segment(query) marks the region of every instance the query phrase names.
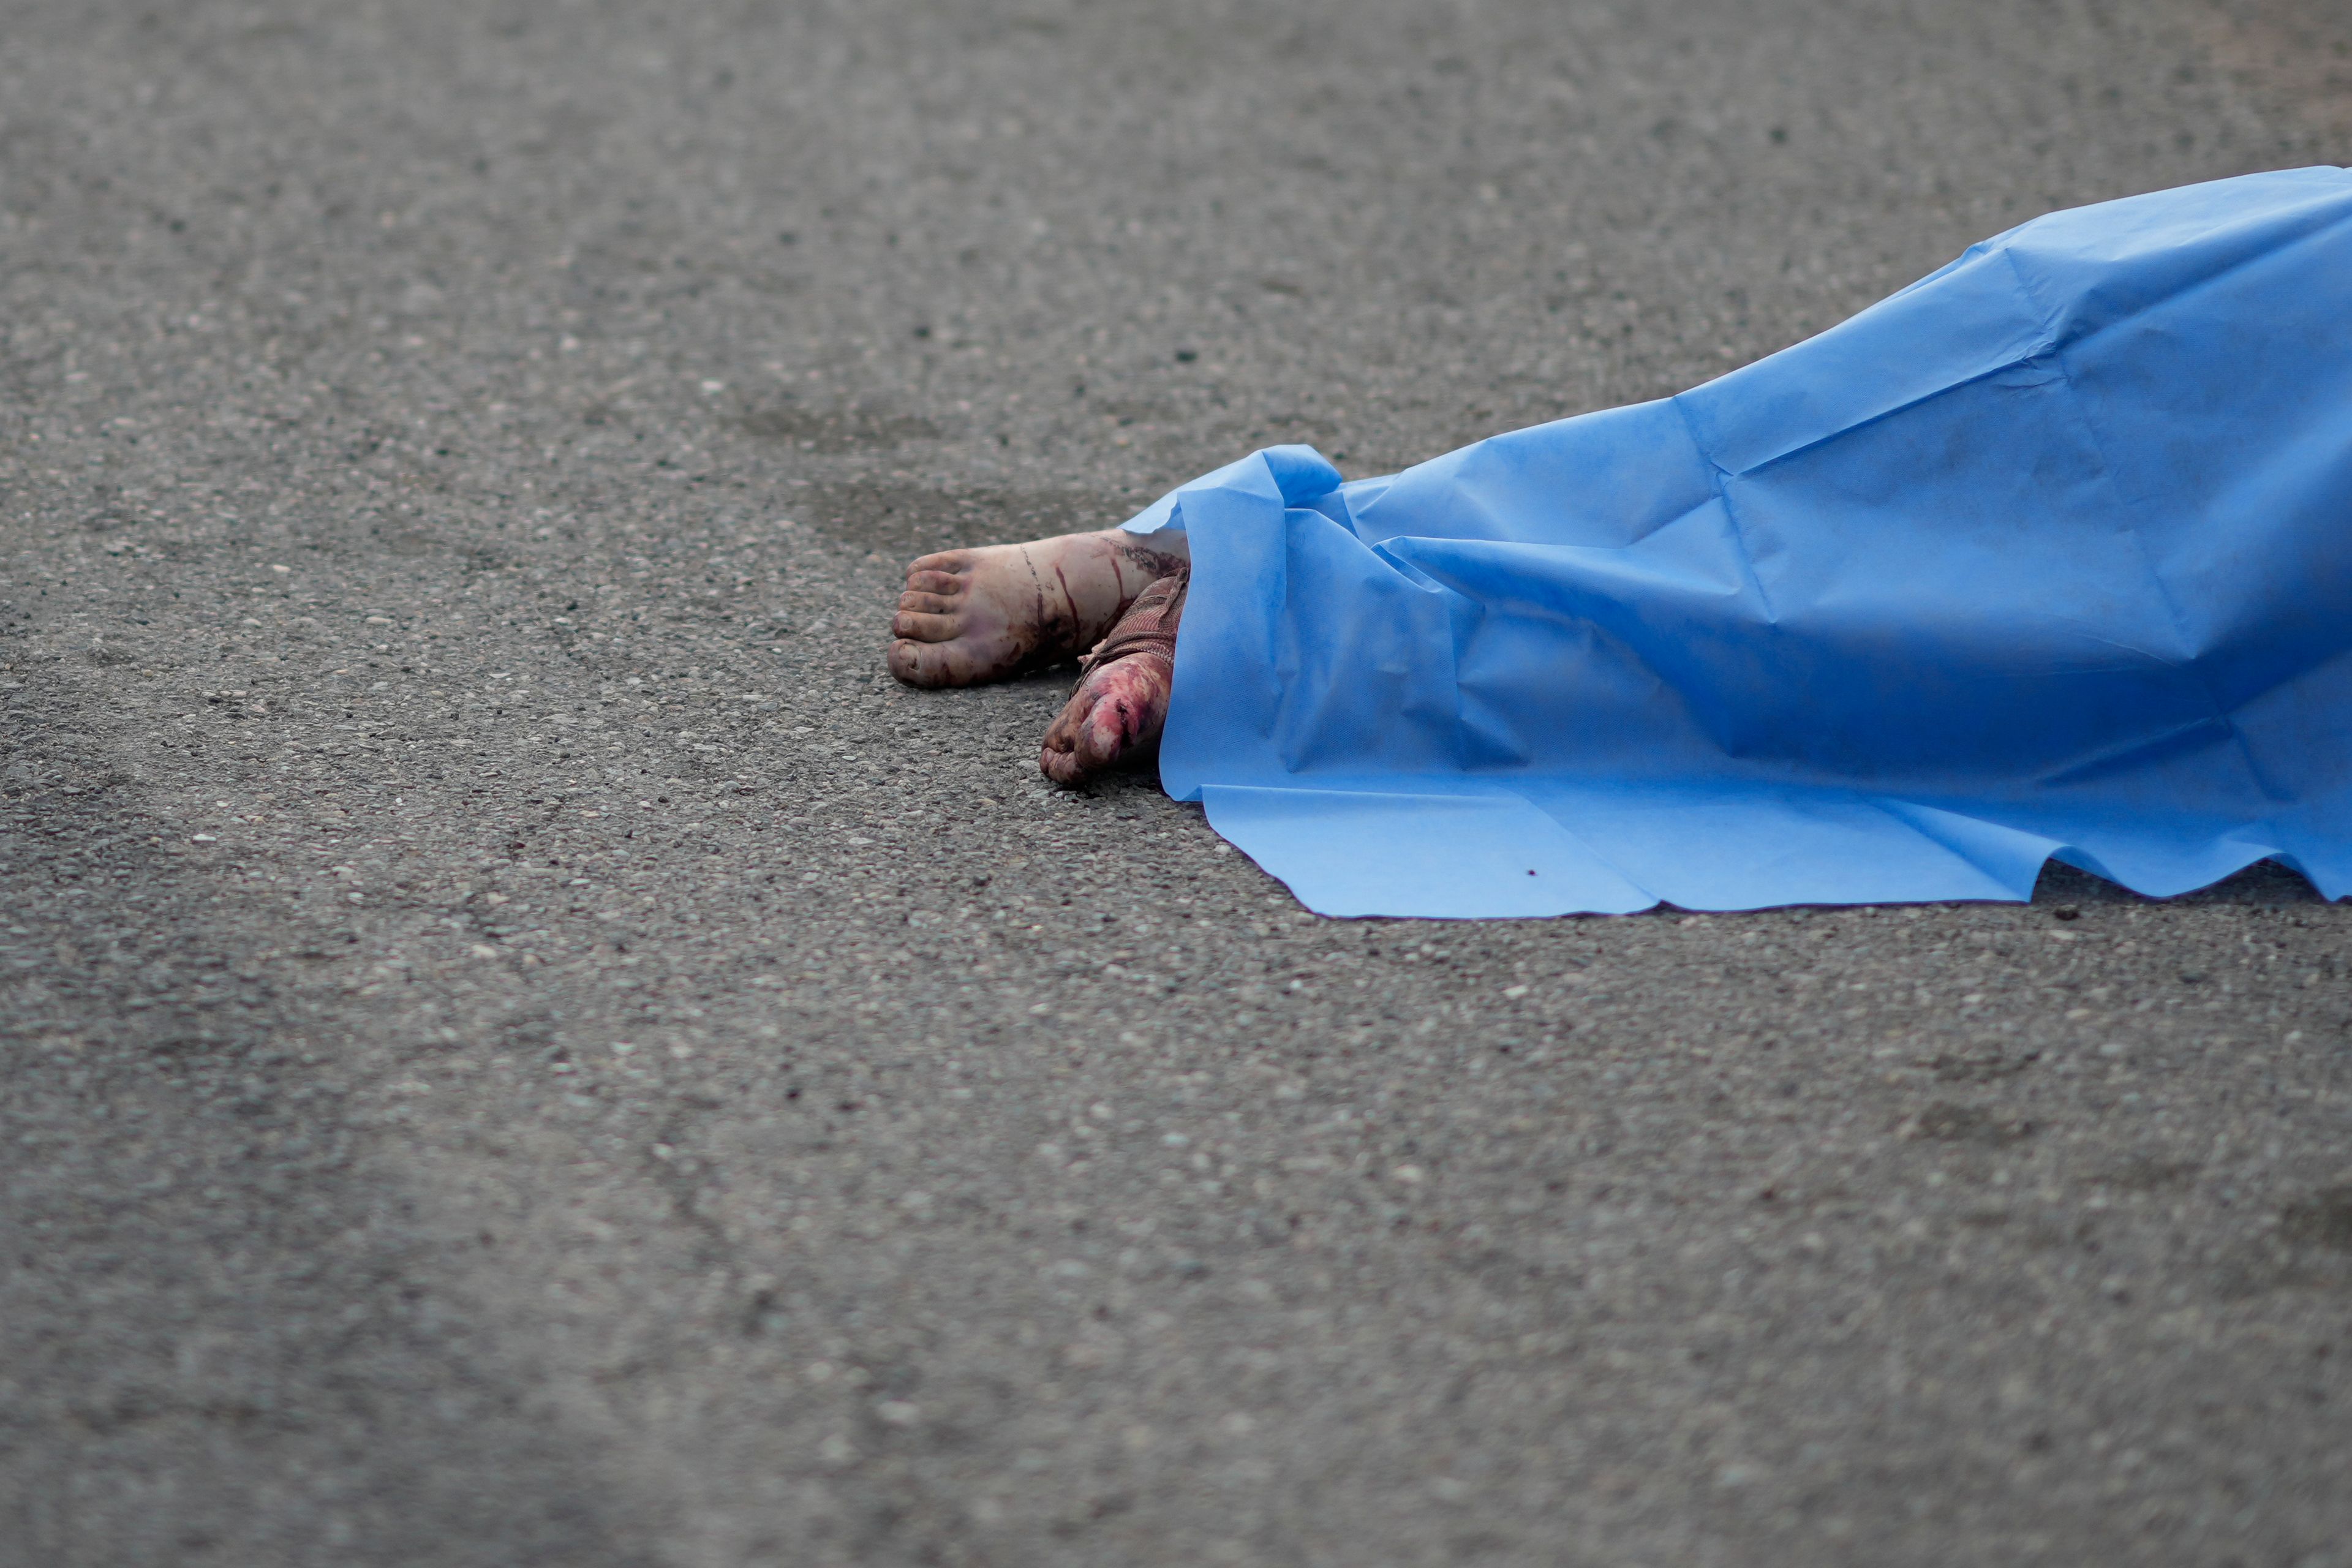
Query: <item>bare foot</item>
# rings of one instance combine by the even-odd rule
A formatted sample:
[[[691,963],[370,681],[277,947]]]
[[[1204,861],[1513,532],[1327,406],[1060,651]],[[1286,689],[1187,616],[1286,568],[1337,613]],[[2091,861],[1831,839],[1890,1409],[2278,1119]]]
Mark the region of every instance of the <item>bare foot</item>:
[[[1106,636],[1150,584],[1183,567],[1190,555],[1182,534],[1143,536],[1115,529],[1011,545],[950,551],[919,557],[909,565],[887,655],[888,668],[900,681],[918,687],[966,686],[1001,679],[1076,658]]]
[[[1173,678],[1172,665],[1179,624],[1189,584],[1189,568],[1182,568],[1150,585],[1087,660],[1087,671],[1066,706],[1045,737],[1039,765],[1057,784],[1073,786],[1119,765],[1143,760],[1156,752],[1163,730]]]

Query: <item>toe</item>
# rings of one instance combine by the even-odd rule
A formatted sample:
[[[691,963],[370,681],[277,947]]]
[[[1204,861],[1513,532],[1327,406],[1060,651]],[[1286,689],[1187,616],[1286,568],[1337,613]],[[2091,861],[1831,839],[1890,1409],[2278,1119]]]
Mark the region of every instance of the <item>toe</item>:
[[[1089,693],[1083,683],[1048,730],[1043,741],[1040,756],[1041,770],[1056,784],[1074,784],[1082,781],[1089,768],[1082,753],[1083,733],[1091,704]]]
[[[911,590],[902,594],[898,607],[902,612],[913,612],[929,615],[948,615],[956,612],[961,606],[960,600],[945,595]]]
[[[1081,752],[1071,747],[1072,737],[1065,737],[1062,745],[1057,747],[1050,742],[1040,751],[1040,767],[1045,775],[1056,784],[1074,787],[1085,784],[1102,771],[1102,765],[1091,761]]]
[[[950,616],[922,613],[902,609],[895,615],[892,625],[893,635],[897,637],[927,643],[945,643],[956,637],[963,630],[961,619]]]
[[[962,592],[968,580],[961,574],[940,571],[910,568],[906,577],[906,587],[908,592],[953,596]]]
[[[902,683],[919,687],[936,684],[925,678],[924,667],[925,656],[929,650],[927,646],[898,639],[888,646],[886,656],[886,664],[891,674]]]
[[[1066,786],[1075,786],[1085,782],[1087,771],[1075,756],[1066,751],[1056,751],[1049,747],[1041,752],[1040,762],[1041,770],[1047,778],[1055,784]]]
[[[928,552],[909,562],[909,573],[920,570],[932,570],[949,572],[962,570],[971,563],[972,552],[964,548]]]
[[[900,639],[890,644],[886,661],[891,674],[902,683],[919,688],[952,687],[968,683],[961,676],[961,665],[946,646],[937,643]]]

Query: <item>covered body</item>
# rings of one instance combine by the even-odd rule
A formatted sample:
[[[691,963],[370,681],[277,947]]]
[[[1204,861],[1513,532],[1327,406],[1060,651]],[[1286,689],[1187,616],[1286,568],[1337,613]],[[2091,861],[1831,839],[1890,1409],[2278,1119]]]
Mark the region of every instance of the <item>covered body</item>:
[[[2333,898],[2352,889],[2352,172],[2323,168],[2254,175],[2051,215],[2008,232],[1832,331],[1678,396],[1496,436],[1388,478],[1348,482],[1308,448],[1272,448],[1176,490],[1126,526],[1187,530],[1193,570],[1160,768],[1171,795],[1202,801],[1216,829],[1326,914],[1480,916],[1952,899],[2024,899],[2051,855],[2154,895],[2188,890],[2276,855]]]

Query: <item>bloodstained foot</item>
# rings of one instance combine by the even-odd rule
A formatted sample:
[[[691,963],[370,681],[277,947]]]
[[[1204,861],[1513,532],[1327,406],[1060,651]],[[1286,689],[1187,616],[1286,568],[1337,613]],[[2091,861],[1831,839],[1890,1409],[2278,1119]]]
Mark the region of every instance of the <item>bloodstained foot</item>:
[[[1087,670],[1072,697],[1045,736],[1039,763],[1044,773],[1057,784],[1073,786],[1117,767],[1143,760],[1156,752],[1164,725],[1172,684],[1175,642],[1189,584],[1189,568],[1181,568],[1149,586],[1087,660]]]
[[[920,557],[910,564],[894,623],[887,668],[901,682],[919,687],[955,687],[999,680],[1071,659],[1102,640],[1152,583],[1183,567],[1189,553],[1182,534],[1148,537],[1116,529],[1011,545],[948,551]]]

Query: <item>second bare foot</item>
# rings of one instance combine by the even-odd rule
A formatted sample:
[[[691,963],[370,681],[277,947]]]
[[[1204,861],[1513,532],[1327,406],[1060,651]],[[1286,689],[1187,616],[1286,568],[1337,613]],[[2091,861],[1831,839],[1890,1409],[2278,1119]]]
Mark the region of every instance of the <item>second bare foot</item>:
[[[1172,687],[1175,642],[1189,584],[1189,572],[1181,570],[1151,584],[1089,658],[1087,669],[1072,697],[1045,738],[1040,757],[1041,771],[1059,784],[1075,785],[1113,769],[1147,759],[1156,752],[1163,730]]]

